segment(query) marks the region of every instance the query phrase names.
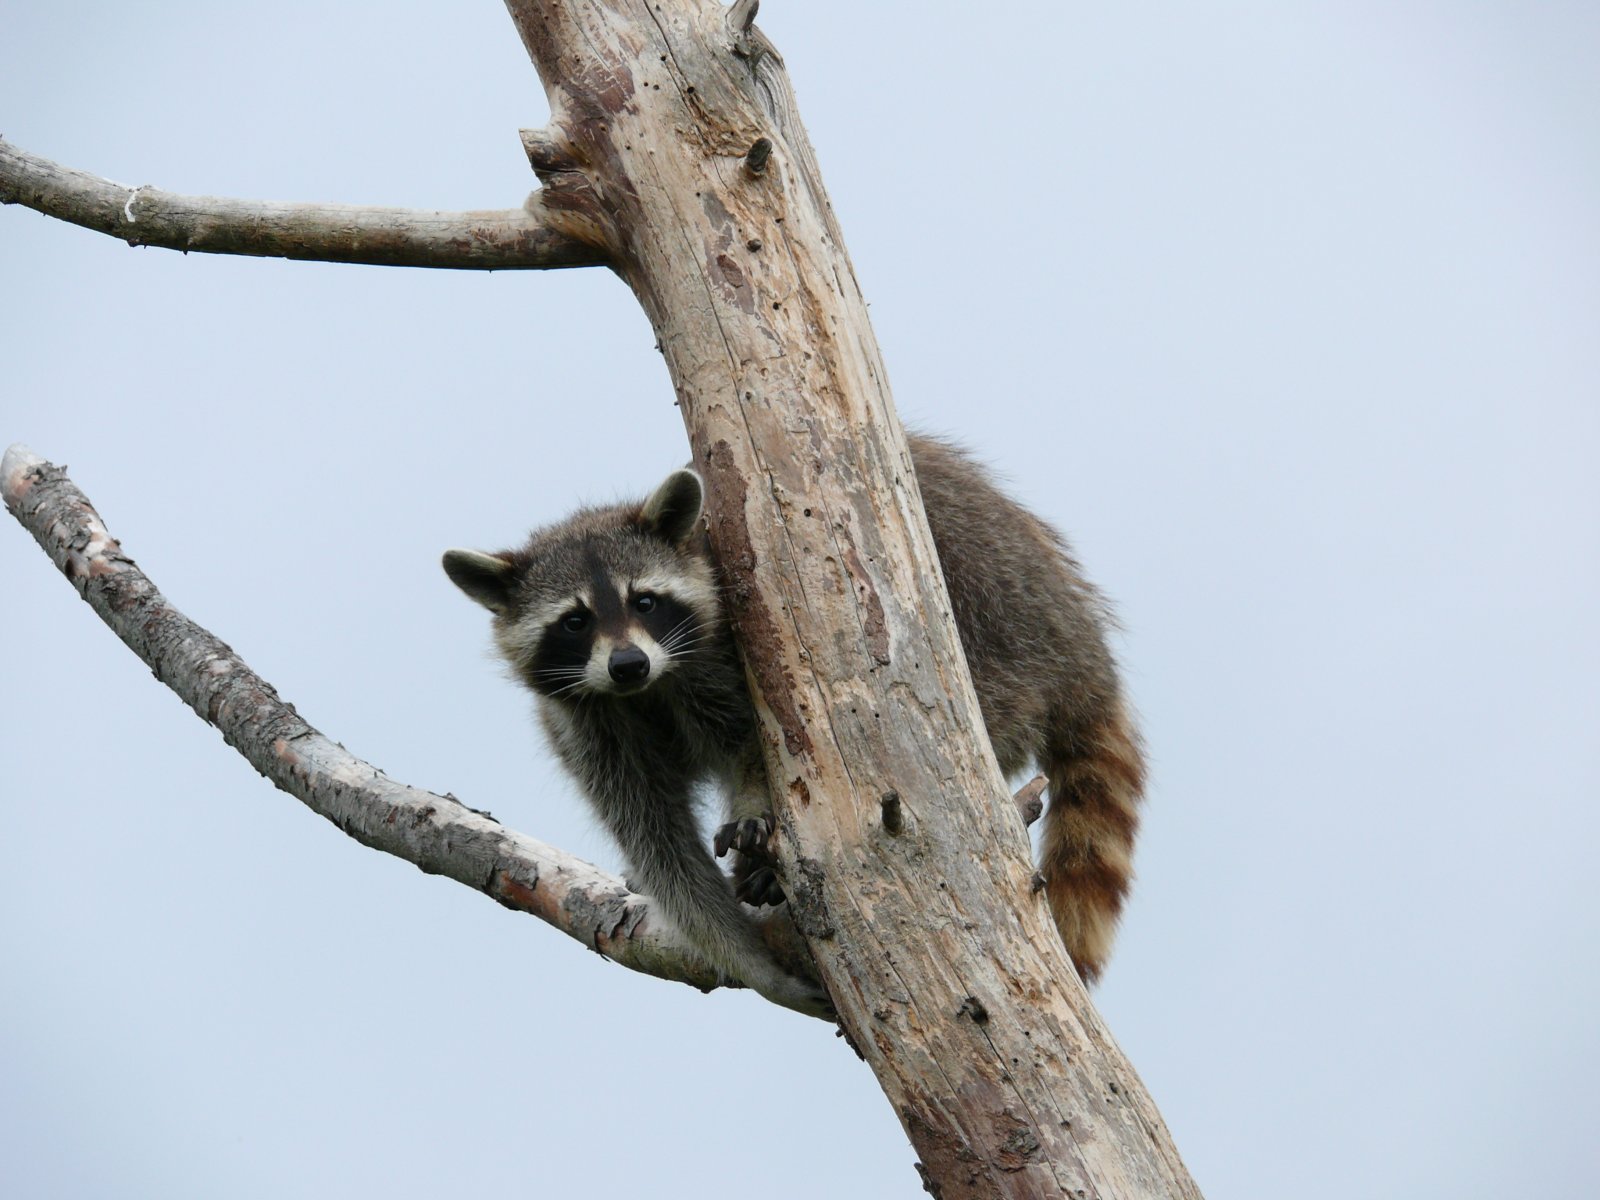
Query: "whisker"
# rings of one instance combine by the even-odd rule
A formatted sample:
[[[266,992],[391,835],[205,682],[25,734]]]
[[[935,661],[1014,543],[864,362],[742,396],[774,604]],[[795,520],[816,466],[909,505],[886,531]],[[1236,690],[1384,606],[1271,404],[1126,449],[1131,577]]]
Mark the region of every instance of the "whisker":
[[[663,643],[670,641],[688,626],[697,619],[695,614],[691,613],[678,623],[658,640]]]
[[[697,622],[695,615],[691,614],[658,640],[658,644],[670,655],[701,643],[710,637],[712,631]]]
[[[563,691],[573,687],[581,686],[585,682],[586,676],[568,676],[552,678],[547,677],[540,680],[541,684],[553,687]]]
[[[679,644],[686,641],[702,639],[708,635],[709,631],[697,628],[670,634],[658,640],[660,644]]]
[[[585,681],[582,677],[552,691],[549,694],[551,698],[561,697],[577,690],[581,688]]]
[[[670,657],[677,657],[689,652],[710,640],[710,635],[702,635],[694,638],[682,638],[676,641],[668,643],[659,643],[666,654]]]

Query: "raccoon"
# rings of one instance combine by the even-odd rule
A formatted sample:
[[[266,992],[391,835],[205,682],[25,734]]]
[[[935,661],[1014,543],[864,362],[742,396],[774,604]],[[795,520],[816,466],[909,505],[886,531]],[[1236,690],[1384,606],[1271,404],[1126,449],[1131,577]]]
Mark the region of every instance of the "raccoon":
[[[642,503],[586,508],[504,553],[449,550],[443,569],[465,593],[491,611],[497,647],[518,678],[537,695],[540,719],[557,753],[622,849],[637,883],[721,973],[786,1006],[820,1016],[829,1011],[825,992],[779,967],[740,902],[781,904],[784,895],[764,851],[770,827],[767,780],[744,674],[722,605],[702,523],[703,487],[694,472],[680,469]],[[1108,643],[1109,611],[1054,530],[1003,494],[964,450],[935,438],[911,435],[912,459],[985,724],[1001,768],[1010,776],[1036,764],[1049,778],[1051,798],[1043,828],[1040,867],[1051,912],[1081,976],[1091,984],[1103,968],[1128,886],[1145,767]],[[714,781],[722,787],[727,821],[714,838],[717,856],[733,851],[733,881],[719,868],[701,835],[692,805],[698,785]]]

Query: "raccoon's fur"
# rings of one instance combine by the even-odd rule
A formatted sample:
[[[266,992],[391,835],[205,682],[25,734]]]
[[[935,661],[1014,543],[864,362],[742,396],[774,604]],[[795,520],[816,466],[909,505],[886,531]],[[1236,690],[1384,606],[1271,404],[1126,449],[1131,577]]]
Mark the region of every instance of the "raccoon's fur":
[[[644,503],[584,509],[500,555],[452,549],[443,559],[449,578],[494,614],[495,643],[520,680],[536,693],[546,733],[630,862],[632,882],[648,893],[718,969],[781,1004],[818,1014],[828,1007],[821,989],[780,969],[703,841],[692,807],[697,784],[720,782],[730,823],[717,835],[718,851],[733,845],[740,895],[757,903],[781,901],[781,892],[763,860],[768,790],[745,679],[718,593],[701,518],[703,494],[697,475],[678,470]],[[954,445],[912,434],[913,462],[985,723],[1001,768],[1010,776],[1034,764],[1050,778],[1051,800],[1043,827],[1041,871],[1054,918],[1082,976],[1091,983],[1103,968],[1131,876],[1131,855],[1143,778],[1142,757],[1106,640],[1106,609],[1054,530],[996,490],[982,469]]]

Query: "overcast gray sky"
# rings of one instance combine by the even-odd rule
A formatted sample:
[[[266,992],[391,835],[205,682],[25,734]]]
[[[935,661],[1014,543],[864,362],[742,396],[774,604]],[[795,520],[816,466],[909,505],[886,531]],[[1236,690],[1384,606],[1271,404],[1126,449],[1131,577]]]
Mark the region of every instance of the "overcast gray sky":
[[[1598,1171],[1600,780],[1600,10],[1591,4],[1429,3],[970,6],[768,0],[760,22],[786,56],[908,422],[964,439],[1069,535],[1125,620],[1122,653],[1155,762],[1138,889],[1098,1003],[1159,1104],[1202,1188],[1218,1198],[1593,1196]],[[18,528],[0,520],[0,822],[0,1192],[21,1197],[421,1197],[495,1191],[672,1196],[754,1187],[768,1199],[920,1195],[908,1145],[869,1073],[830,1032],[739,992],[702,995],[625,972],[475,894],[359,847],[259,779],[111,637]],[[125,546],[178,606],[222,636],[320,728],[401,780],[453,793],[523,830],[614,867],[615,857],[541,747],[525,700],[489,661],[486,625],[436,567],[446,545],[503,545],[577,502],[645,491],[687,451],[648,323],[609,273],[464,275],[138,252],[12,207],[0,212],[0,434],[68,466]],[[0,133],[25,148],[112,178],[193,193],[454,208],[511,206],[532,186],[515,131],[545,119],[543,89],[495,3],[55,4],[10,0],[0,21]]]

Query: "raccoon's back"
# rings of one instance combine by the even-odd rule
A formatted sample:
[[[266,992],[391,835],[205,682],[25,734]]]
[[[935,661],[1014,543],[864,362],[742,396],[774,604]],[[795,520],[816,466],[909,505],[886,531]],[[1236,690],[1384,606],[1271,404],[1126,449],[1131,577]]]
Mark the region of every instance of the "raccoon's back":
[[[986,470],[955,445],[914,433],[908,439],[927,516],[984,719],[1003,771],[1015,772],[1037,756],[1048,726],[1092,724],[1117,700],[1118,684],[1106,637],[1110,621],[1103,599],[1083,577],[1060,534],[995,487]]]

